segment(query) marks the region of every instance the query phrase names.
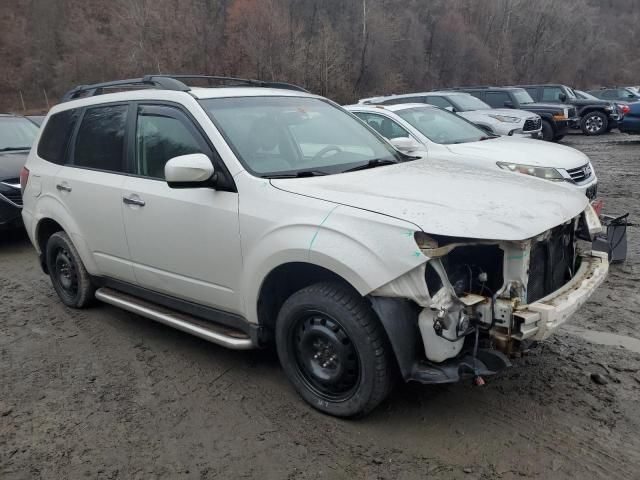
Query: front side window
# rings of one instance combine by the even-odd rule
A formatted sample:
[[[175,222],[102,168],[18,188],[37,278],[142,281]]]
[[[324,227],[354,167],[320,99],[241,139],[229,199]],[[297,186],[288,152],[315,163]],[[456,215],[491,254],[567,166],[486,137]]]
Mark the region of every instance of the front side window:
[[[355,114],[375,130],[387,139],[402,138],[410,137],[409,132],[397,123],[385,116],[369,113],[360,112]]]
[[[160,179],[165,179],[164,168],[168,160],[178,156],[196,153],[204,153],[201,144],[187,124],[175,117],[181,115],[178,110],[170,107],[140,107],[136,127],[136,156],[135,173],[142,176]]]
[[[86,108],[75,142],[73,165],[86,168],[117,172],[125,172],[124,151],[124,144],[128,105],[109,105],[105,106]]]
[[[514,97],[517,101],[519,105],[524,105],[534,103],[533,99],[526,90],[522,89],[516,89],[512,91]]]
[[[426,99],[429,104],[440,107],[441,108],[453,107],[453,105],[449,101],[442,97],[438,96],[427,96]]]
[[[494,108],[505,108],[505,102],[509,102],[511,100],[507,92],[487,92],[486,96],[486,100],[489,105]]]
[[[560,87],[544,87],[543,92],[542,101],[555,102],[561,102],[560,97],[563,91]]]
[[[0,116],[0,152],[4,151],[21,150],[30,149],[37,135],[39,129],[34,124],[25,118],[8,116],[4,117]]]
[[[456,107],[458,111],[470,111],[490,109],[491,107],[486,103],[475,96],[468,94],[463,95],[456,95],[451,97],[454,102]]]
[[[349,168],[375,160],[398,161],[402,156],[347,112],[322,99],[295,96],[267,97],[254,96],[250,97],[206,99],[200,102],[240,161],[247,170],[259,176],[292,175],[303,172],[339,173]]]
[[[433,142],[441,144],[456,144],[479,141],[488,138],[486,132],[473,124],[455,114],[440,109],[426,107],[428,108],[411,108],[394,112],[410,124]]]

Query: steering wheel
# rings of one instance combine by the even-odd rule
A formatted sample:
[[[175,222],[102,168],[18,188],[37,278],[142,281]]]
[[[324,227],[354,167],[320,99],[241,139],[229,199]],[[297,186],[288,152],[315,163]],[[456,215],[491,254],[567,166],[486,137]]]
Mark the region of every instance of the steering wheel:
[[[313,156],[312,161],[318,160],[323,157],[328,153],[332,151],[333,151],[337,152],[333,155],[343,151],[340,147],[333,145],[329,145],[323,148]]]

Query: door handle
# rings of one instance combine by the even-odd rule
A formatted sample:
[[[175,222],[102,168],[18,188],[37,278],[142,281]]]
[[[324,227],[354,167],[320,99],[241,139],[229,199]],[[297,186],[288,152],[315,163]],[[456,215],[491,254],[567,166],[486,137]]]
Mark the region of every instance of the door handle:
[[[72,190],[72,188],[65,183],[61,183],[56,185],[57,190],[67,192],[71,192]]]
[[[130,205],[141,206],[141,207],[146,205],[145,201],[141,199],[141,198],[134,194],[127,197],[123,197],[123,203]]]

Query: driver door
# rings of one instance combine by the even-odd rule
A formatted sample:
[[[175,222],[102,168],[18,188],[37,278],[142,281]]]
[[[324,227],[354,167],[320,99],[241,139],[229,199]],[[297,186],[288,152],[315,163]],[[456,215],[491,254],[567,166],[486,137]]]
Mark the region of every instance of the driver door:
[[[134,138],[129,141],[135,145],[132,170],[136,173],[127,179],[123,187],[123,206],[125,230],[137,284],[144,288],[204,305],[232,312],[241,311],[237,290],[241,268],[241,257],[238,218],[238,196],[236,192],[220,191],[209,188],[171,189],[164,179],[164,166],[169,159],[184,154],[203,153],[213,160],[215,168],[221,168],[221,161],[193,120],[178,107],[164,105],[138,104]]]

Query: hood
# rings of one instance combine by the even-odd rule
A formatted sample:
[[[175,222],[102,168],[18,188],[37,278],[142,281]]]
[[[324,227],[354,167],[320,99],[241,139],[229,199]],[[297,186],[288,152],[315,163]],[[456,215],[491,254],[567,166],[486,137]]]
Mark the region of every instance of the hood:
[[[590,105],[599,106],[610,106],[611,102],[606,100],[584,99],[579,99],[571,99],[566,102],[567,105],[576,106],[582,107]]]
[[[8,179],[14,179],[19,178],[21,169],[25,164],[30,150],[19,150],[21,151],[4,152],[0,152],[0,181],[4,181]]]
[[[560,104],[542,103],[538,103],[534,103],[524,104],[520,105],[521,109],[529,111],[559,112],[563,112],[565,108],[572,108],[571,105]]]
[[[478,110],[474,112],[485,114],[483,115],[499,115],[515,117],[523,119],[528,119],[533,117],[534,115],[530,112],[524,110],[503,108],[498,108],[494,109]]]
[[[574,188],[535,178],[503,171],[453,164],[449,161],[430,157],[398,164],[348,173],[307,178],[271,179],[272,185],[285,191],[379,213],[410,222],[427,233],[446,236],[496,240],[523,240],[539,234],[569,220],[582,212],[587,207],[588,199]]]
[[[445,145],[449,151],[463,157],[469,157],[468,163],[473,162],[473,158],[481,158],[485,160],[490,160],[493,165],[499,161],[517,163],[527,165],[543,167],[551,167],[565,169],[571,169],[581,167],[589,162],[589,158],[583,153],[573,148],[563,145],[537,140],[516,138],[505,136],[489,140],[459,144]]]

